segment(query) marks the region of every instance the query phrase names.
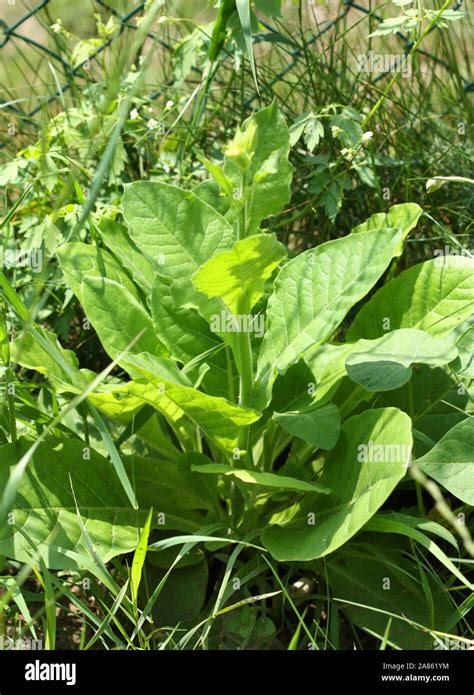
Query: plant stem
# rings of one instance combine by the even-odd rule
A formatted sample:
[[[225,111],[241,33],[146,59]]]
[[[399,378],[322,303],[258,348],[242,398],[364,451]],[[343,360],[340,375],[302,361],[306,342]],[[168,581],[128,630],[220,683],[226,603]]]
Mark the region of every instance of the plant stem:
[[[380,97],[369,113],[362,122],[362,127],[364,128],[377,112],[383,104],[392,88],[397,84],[401,76],[402,72],[396,72],[393,76],[382,95]],[[409,57],[415,53],[424,38],[430,31],[450,4],[450,0],[446,0],[438,13],[427,26],[425,30],[420,35],[406,56]]]
[[[14,396],[10,389],[10,385],[14,387],[14,376],[12,371],[9,367],[6,372],[6,382],[7,398],[9,414],[10,430],[12,444],[16,445],[17,441],[16,417],[15,412],[15,401]]]

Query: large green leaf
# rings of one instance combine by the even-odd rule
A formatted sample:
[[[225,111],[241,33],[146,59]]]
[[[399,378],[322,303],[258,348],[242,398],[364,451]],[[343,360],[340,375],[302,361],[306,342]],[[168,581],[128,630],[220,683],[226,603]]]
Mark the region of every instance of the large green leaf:
[[[236,445],[241,429],[260,419],[260,412],[236,405],[223,398],[210,396],[192,387],[176,369],[174,363],[146,354],[130,356],[123,360],[123,364],[135,381],[143,381],[147,384],[157,388],[155,397],[166,403],[170,403],[179,408],[219,446],[231,452]]]
[[[287,161],[290,148],[289,139],[289,130],[275,102],[267,108],[263,109],[245,121],[242,127],[244,132],[250,127],[255,127],[255,137],[254,152],[251,163],[246,175],[251,194],[247,203],[247,215],[248,229],[250,233],[255,233],[261,221],[272,215],[277,214],[290,199],[290,188],[293,166]],[[237,162],[230,157],[226,157],[224,172],[233,182],[235,188],[239,191],[241,180],[241,171]]]
[[[166,355],[166,349],[156,337],[152,319],[143,305],[120,284],[106,278],[94,277],[86,275],[82,280],[80,294],[83,307],[88,318],[95,329],[107,353],[114,359],[121,352],[128,348],[132,353],[147,352],[158,355]],[[129,348],[131,341],[135,341],[133,345]]]
[[[457,342],[457,347],[459,355],[459,358],[453,366],[458,375],[463,378],[474,379],[474,325],[473,325],[461,335]]]
[[[125,291],[138,301],[140,301],[138,290],[129,276],[122,266],[108,251],[92,245],[79,242],[71,242],[63,245],[58,249],[57,254],[61,268],[65,277],[66,283],[82,304],[81,284],[83,279],[86,275],[90,277],[106,278],[122,285]]]
[[[456,497],[470,505],[474,505],[474,417],[468,417],[456,425],[443,436],[427,454],[415,461],[421,470],[442,485]]]
[[[143,254],[130,237],[125,226],[113,220],[103,219],[99,228],[102,239],[108,248],[120,262],[124,268],[128,270],[136,283],[143,290],[146,299],[151,293],[155,272],[152,262]]]
[[[466,258],[462,268],[451,264],[448,259],[436,258],[410,268],[383,286],[359,312],[347,334],[347,340],[353,341],[359,338],[373,339],[381,336],[388,331],[400,328],[418,328],[440,338],[447,335],[474,312],[474,261]]]
[[[330,337],[351,307],[365,295],[383,274],[394,254],[401,237],[400,232],[392,230],[374,230],[334,240],[321,245],[298,256],[283,267],[276,280],[274,292],[269,300],[267,312],[267,328],[258,360],[258,388],[255,395],[258,405],[268,402],[268,387],[274,379],[276,372],[283,372],[309,350]]]
[[[156,337],[151,318],[134,283],[116,259],[108,252],[97,247],[77,242],[64,244],[58,251],[58,257],[67,283],[82,304],[88,318],[95,329],[108,354],[114,358],[141,334],[132,349],[137,352],[148,351],[154,354],[165,354],[165,348]]]
[[[305,362],[313,375],[311,380],[314,384],[313,391],[313,397],[316,402],[323,402],[332,397],[333,392],[343,377],[347,374],[345,365],[347,357],[349,356],[357,343],[326,343],[321,345],[314,351],[310,351],[305,357]]]
[[[28,369],[33,369],[48,378],[58,390],[77,391],[82,381],[76,355],[70,350],[64,349],[60,344],[55,334],[40,327],[36,327],[36,333],[44,341],[43,345],[39,343],[29,329],[25,329],[10,345],[12,361]],[[62,359],[60,363],[54,357],[57,352]],[[51,351],[46,350],[46,346],[51,346]]]
[[[122,384],[113,384],[103,385],[89,395],[89,399],[96,407],[109,416],[128,423],[146,405],[151,406],[162,414],[172,426],[183,445],[192,444],[192,423],[189,423],[183,410],[172,400],[167,398],[163,387],[158,388],[152,383],[141,383],[132,380]],[[159,437],[160,444],[157,448],[162,451],[175,453],[168,436],[164,436],[155,427],[154,435]],[[158,442],[152,442],[154,446]]]
[[[327,555],[341,546],[359,531],[385,501],[404,475],[410,458],[412,442],[410,417],[396,409],[388,408],[367,411],[351,418],[344,423],[338,443],[326,459],[319,483],[331,489],[333,493],[323,498],[306,496],[299,506],[298,513],[287,521],[281,520],[282,526],[272,525],[263,532],[262,541],[276,559],[284,561],[306,561]]]
[[[263,294],[265,283],[271,276],[274,270],[287,255],[284,246],[278,242],[273,235],[265,235],[259,234],[237,241],[230,251],[223,251],[215,255],[208,261],[195,273],[193,280],[195,287],[210,297],[220,297],[235,317],[239,314],[248,314]]]
[[[172,291],[173,281],[169,278],[156,274],[153,288],[152,299],[152,315],[156,333],[165,345],[173,359],[186,365],[199,357],[199,363],[208,364],[210,368],[203,380],[205,390],[213,395],[229,396],[229,377],[232,383],[232,362],[230,356],[224,349],[223,343],[215,332],[211,331],[208,321],[201,316],[193,307],[183,306],[174,297]]]
[[[173,569],[169,577],[165,582],[152,609],[152,615],[157,624],[174,628],[177,624],[191,627],[198,619],[205,600],[209,576],[207,560],[203,558],[196,564],[182,567],[185,563],[181,560],[178,566]],[[144,605],[154,590],[165,577],[167,571],[148,563],[146,567],[147,584],[149,588],[148,594],[143,596]],[[162,553],[156,553],[159,557]]]
[[[400,254],[403,249],[403,242],[411,231],[416,225],[423,212],[422,208],[415,203],[404,203],[398,205],[392,206],[387,213],[383,212],[374,214],[363,223],[352,229],[352,233],[358,233],[374,229],[389,228],[401,229],[402,233],[402,241],[400,245]]]
[[[186,191],[163,183],[144,181],[126,185],[123,201],[123,212],[132,240],[154,263],[160,274],[169,276],[175,280],[184,279],[190,281],[191,276],[200,266],[217,252],[231,247],[233,242],[233,228],[220,214],[191,192]]]
[[[204,517],[193,510],[206,507],[207,502],[190,497],[190,491],[178,469],[170,464],[135,457],[123,460],[128,474],[134,483],[139,509],[132,509],[111,463],[77,439],[59,441],[51,438],[39,445],[23,475],[8,522],[0,532],[0,554],[22,562],[30,562],[38,553],[48,567],[60,569],[77,568],[76,563],[61,552],[61,548],[74,551],[80,555],[89,556],[88,543],[79,520],[76,505],[95,552],[105,562],[119,554],[134,550],[151,506],[162,515],[160,528],[192,532],[200,529]],[[33,443],[22,438],[17,446],[5,445],[0,447],[0,489],[4,489],[12,469]]]
[[[348,375],[352,381],[363,386],[369,391],[388,391],[398,388],[409,381],[412,375],[411,365],[415,363],[421,363],[435,366],[449,363],[456,358],[457,350],[453,339],[448,337],[437,340],[431,337],[428,333],[415,329],[398,329],[387,334],[379,339],[373,340],[359,340],[354,345],[354,349],[347,358],[345,364]]]
[[[331,403],[322,407],[310,408],[305,408],[298,411],[280,413],[274,412],[273,417],[278,424],[285,430],[294,436],[301,439],[317,448],[328,450],[332,449],[335,445],[338,439],[340,431],[340,419],[339,412],[336,406]]]

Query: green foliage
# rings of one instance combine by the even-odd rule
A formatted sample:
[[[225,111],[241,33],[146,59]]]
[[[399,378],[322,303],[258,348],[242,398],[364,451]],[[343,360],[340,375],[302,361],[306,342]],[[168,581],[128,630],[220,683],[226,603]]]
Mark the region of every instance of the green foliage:
[[[162,20],[156,36],[163,40],[145,83],[158,85],[156,93],[133,92],[142,75],[141,49],[126,53],[134,19],[124,26],[119,18],[95,17],[96,36],[71,34],[59,21],[53,28],[56,49],[66,45],[69,82],[38,136],[29,136],[35,120],[24,121],[18,145],[7,144],[0,182],[5,188],[4,249],[43,250],[43,274],[6,269],[1,276],[0,345],[1,349],[0,472],[0,553],[11,573],[32,565],[45,595],[45,628],[48,647],[56,645],[56,606],[75,604],[96,641],[119,648],[262,647],[357,647],[432,648],[437,634],[466,635],[471,585],[463,573],[472,548],[468,528],[472,495],[473,266],[469,256],[430,259],[437,238],[459,249],[456,231],[469,232],[469,210],[462,196],[464,177],[446,176],[450,187],[430,186],[429,205],[424,206],[425,180],[433,177],[443,152],[443,172],[456,174],[469,148],[452,124],[469,120],[461,73],[448,48],[451,37],[443,31],[444,64],[456,67],[445,81],[418,68],[415,49],[413,81],[395,89],[350,68],[347,34],[356,35],[358,23],[341,26],[312,44],[314,9],[303,7],[291,30],[284,29],[288,14],[279,1],[219,2],[215,24]],[[403,17],[383,23],[375,35],[409,31],[416,42],[432,21],[441,28],[464,13],[432,10],[398,1]],[[2,576],[1,606],[30,625],[31,589]],[[95,578],[94,609],[70,586],[88,573]],[[108,40],[120,48],[89,59]],[[255,85],[265,109],[252,114]],[[390,592],[381,585],[390,576]]]

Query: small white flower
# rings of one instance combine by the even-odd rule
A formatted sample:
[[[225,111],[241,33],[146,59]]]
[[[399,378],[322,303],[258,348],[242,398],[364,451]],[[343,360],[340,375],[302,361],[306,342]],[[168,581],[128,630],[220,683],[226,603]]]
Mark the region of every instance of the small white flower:
[[[363,145],[367,144],[373,137],[373,132],[371,131],[365,131],[367,132],[363,133],[361,140]]]
[[[148,120],[147,125],[148,129],[152,130],[153,129],[158,128],[156,127],[160,124],[154,119],[152,118]]]
[[[52,32],[57,34],[62,32],[62,27],[59,21],[50,26],[50,28]]]
[[[138,120],[140,117],[138,110],[135,107],[130,113],[129,115],[131,120]]]
[[[168,110],[172,109],[174,105],[174,102],[172,100],[168,100],[165,105],[165,109]]]

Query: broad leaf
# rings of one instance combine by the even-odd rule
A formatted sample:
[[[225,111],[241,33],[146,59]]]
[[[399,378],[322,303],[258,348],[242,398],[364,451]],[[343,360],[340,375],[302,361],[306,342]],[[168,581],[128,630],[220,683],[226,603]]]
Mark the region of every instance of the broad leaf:
[[[134,550],[151,506],[163,515],[161,528],[193,532],[199,529],[204,518],[192,510],[206,504],[200,500],[189,501],[189,491],[178,470],[169,463],[161,470],[161,462],[135,457],[124,461],[129,476],[134,482],[139,510],[132,509],[111,463],[77,439],[61,440],[49,439],[38,447],[24,474],[7,524],[0,532],[0,554],[24,562],[37,561],[37,553],[49,568],[76,569],[76,563],[61,552],[61,548],[74,551],[83,556],[89,556],[88,549],[76,508],[76,502],[84,525],[97,555],[105,562],[117,555]],[[13,445],[0,446],[0,489],[4,489],[11,470],[33,443],[23,438],[16,449]]]
[[[138,301],[141,301],[138,291],[132,280],[119,262],[107,251],[96,246],[78,242],[72,242],[62,245],[57,252],[57,256],[67,284],[82,304],[81,285],[84,276],[106,278],[122,285],[124,290]]]
[[[120,284],[106,278],[93,277],[86,275],[82,281],[80,294],[85,313],[97,332],[103,346],[112,359],[116,358],[119,353],[127,349],[132,353],[147,352],[157,355],[166,355],[166,350],[157,338],[151,317],[143,305]]]
[[[387,213],[377,213],[368,218],[365,222],[352,229],[352,233],[358,233],[374,229],[389,228],[394,228],[402,231],[402,241],[400,245],[400,255],[403,250],[403,242],[411,231],[417,224],[419,219],[423,212],[422,208],[415,203],[405,203],[392,206]]]
[[[383,286],[360,311],[347,334],[347,340],[353,341],[359,338],[373,339],[381,336],[388,331],[400,328],[417,328],[439,338],[446,336],[474,312],[474,262],[466,258],[463,267],[457,267],[445,259],[436,258],[410,268]]]
[[[296,437],[301,439],[317,448],[328,450],[332,449],[335,445],[338,439],[340,431],[340,418],[338,409],[335,405],[330,404],[319,408],[306,408],[298,411],[281,413],[275,412],[272,416],[278,424],[286,431]]]
[[[367,543],[351,543],[328,560],[327,569],[333,596],[338,599],[337,605],[357,626],[383,637],[391,615],[401,618],[392,617],[388,635],[389,643],[404,649],[434,649],[434,639],[428,632],[411,625],[410,620],[429,629],[445,630],[445,623],[452,611],[452,605],[441,582],[435,575],[426,577],[434,603],[434,616],[430,610],[430,606],[419,578],[413,572],[413,565],[405,558],[403,548],[394,547],[392,539],[385,541],[373,533],[362,536]],[[347,603],[339,601],[346,598]]]
[[[62,348],[55,334],[37,326],[36,334],[40,336],[44,342],[42,346],[28,328],[22,332],[10,345],[12,361],[28,369],[32,369],[47,377],[58,390],[76,391],[80,385],[82,380],[76,356],[73,351]],[[60,363],[54,357],[57,353],[62,359]],[[51,345],[51,350],[45,349]]]
[[[272,525],[263,532],[262,541],[276,559],[284,561],[306,561],[327,555],[345,543],[362,528],[381,506],[404,476],[410,457],[412,442],[410,417],[396,409],[388,408],[367,411],[351,418],[343,425],[337,446],[327,457],[319,483],[330,488],[333,492],[325,498],[306,497],[301,503],[297,514],[282,526]]]
[[[222,299],[230,311],[236,316],[240,314],[248,314],[259,299],[263,296],[265,283],[271,276],[274,270],[286,256],[285,248],[278,242],[274,236],[266,235],[255,235],[236,242],[231,250],[221,252],[215,255],[198,270],[193,277],[193,282],[196,288],[211,298],[218,297]]]
[[[457,498],[470,505],[474,505],[474,417],[469,417],[456,425],[436,443],[434,447],[424,456],[415,461],[416,465],[425,473],[442,485]]]
[[[408,382],[412,375],[411,365],[415,363],[421,363],[435,366],[449,363],[456,357],[457,351],[453,339],[447,338],[436,340],[427,333],[416,329],[400,329],[389,333],[379,339],[373,340],[360,340],[355,343],[353,350],[346,360],[346,370],[351,380],[363,386],[369,391],[388,391],[398,388]]]
[[[457,373],[461,378],[474,379],[474,325],[464,332],[458,340],[456,345],[459,353],[459,359],[454,363],[453,367]]]
[[[241,407],[219,397],[212,397],[188,385],[184,377],[180,376],[173,363],[147,354],[130,356],[123,360],[123,364],[135,381],[143,381],[147,384],[156,387],[157,398],[166,403],[170,403],[179,408],[215,442],[220,447],[230,451],[236,446],[241,429],[258,420],[261,416],[257,411]]]
[[[136,283],[144,293],[146,297],[150,295],[153,284],[155,273],[152,262],[142,253],[130,237],[125,226],[113,220],[103,219],[99,228],[102,239],[108,248],[120,262],[124,268],[128,270]]]
[[[230,355],[225,351],[223,343],[215,332],[211,331],[209,324],[193,307],[184,307],[175,300],[172,291],[172,279],[156,274],[152,296],[152,313],[155,331],[168,350],[172,358],[186,365],[191,362],[196,360],[200,363],[208,364],[210,368],[204,379],[205,390],[213,395],[229,396],[229,369],[232,370],[232,361]]]
[[[126,185],[123,201],[123,215],[129,227],[130,237],[142,252],[151,259],[160,274],[169,276],[175,280],[184,279],[190,280],[191,275],[206,261],[219,251],[230,248],[233,242],[233,231],[231,226],[222,216],[194,194],[166,184],[143,181]]]
[[[300,255],[285,265],[276,279],[274,291],[268,302],[267,317],[267,329],[258,360],[258,389],[256,394],[257,404],[268,401],[268,387],[273,382],[276,372],[283,372],[309,350],[329,338],[352,306],[366,294],[382,275],[393,257],[400,239],[400,233],[393,230],[377,230],[349,236],[325,243]]]

